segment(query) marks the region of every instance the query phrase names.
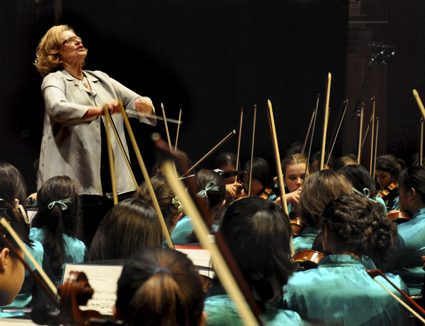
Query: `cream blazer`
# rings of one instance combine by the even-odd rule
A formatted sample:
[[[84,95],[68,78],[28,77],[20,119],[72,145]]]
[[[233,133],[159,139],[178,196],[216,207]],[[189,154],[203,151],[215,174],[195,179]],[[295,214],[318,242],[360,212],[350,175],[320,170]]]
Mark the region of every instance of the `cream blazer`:
[[[104,122],[104,117],[97,117],[87,120],[81,119],[91,106],[102,106],[112,99],[121,98],[129,117],[138,117],[135,113],[134,102],[142,97],[100,71],[84,71],[92,89],[92,93],[75,78],[64,70],[48,74],[44,79],[41,88],[45,103],[44,125],[40,153],[39,170],[37,183],[38,189],[51,177],[65,175],[73,178],[78,190],[79,195],[103,195],[100,175],[101,157],[101,133],[100,124]],[[115,137],[111,130],[111,141],[114,153],[115,171],[117,178],[117,190],[119,194],[135,190],[135,186]],[[121,114],[114,114],[112,117],[124,147],[128,154],[127,143],[125,137],[123,119]],[[151,121],[144,117],[139,117],[139,121],[155,125],[157,120]]]

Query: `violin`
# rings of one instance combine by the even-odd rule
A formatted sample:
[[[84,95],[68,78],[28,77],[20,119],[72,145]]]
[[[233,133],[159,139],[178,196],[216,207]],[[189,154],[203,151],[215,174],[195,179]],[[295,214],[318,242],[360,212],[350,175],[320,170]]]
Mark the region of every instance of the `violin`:
[[[409,221],[411,218],[410,214],[406,212],[402,212],[398,210],[394,210],[387,213],[387,217],[391,220],[399,224]]]
[[[294,264],[298,263],[298,264],[306,270],[314,268],[316,268],[320,261],[320,260],[326,255],[321,252],[314,250],[301,250],[293,255],[291,261]]]
[[[290,221],[291,226],[293,234],[296,237],[300,236],[306,225],[299,216],[295,218],[291,218]]]

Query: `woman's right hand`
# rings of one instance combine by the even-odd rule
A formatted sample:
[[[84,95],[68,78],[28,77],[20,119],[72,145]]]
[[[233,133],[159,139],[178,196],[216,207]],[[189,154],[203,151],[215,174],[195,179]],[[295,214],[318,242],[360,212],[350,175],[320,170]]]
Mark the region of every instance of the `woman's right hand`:
[[[103,116],[104,114],[104,108],[99,106],[93,106],[88,109],[86,113],[83,117],[83,119],[88,119],[99,116]],[[120,108],[118,100],[111,99],[111,100],[106,103],[106,104],[111,115],[117,113],[121,113],[121,108]]]

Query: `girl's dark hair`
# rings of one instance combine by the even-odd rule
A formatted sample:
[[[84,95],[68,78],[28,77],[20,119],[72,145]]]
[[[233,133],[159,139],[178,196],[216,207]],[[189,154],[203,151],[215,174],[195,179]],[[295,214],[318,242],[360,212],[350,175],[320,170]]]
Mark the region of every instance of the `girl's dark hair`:
[[[328,203],[336,197],[343,194],[352,194],[353,192],[351,183],[342,175],[332,170],[321,170],[307,178],[303,184],[303,189],[301,193],[299,204],[299,212],[303,222],[309,226],[318,228],[318,223],[319,217]]]
[[[364,166],[356,164],[350,164],[352,165],[347,165],[342,168],[338,171],[340,173],[348,179],[351,183],[354,188],[361,193],[365,193],[363,191],[366,187],[369,192],[369,197],[373,199],[376,194],[376,190],[374,182],[370,174]]]
[[[326,166],[326,162],[328,162],[327,166],[328,165],[330,169],[333,169],[334,164],[335,160],[334,156],[328,152],[325,151],[324,160]],[[311,163],[315,161],[321,161],[321,151],[317,152],[312,156],[312,157],[310,161]]]
[[[0,199],[0,219],[5,218],[23,242],[27,244],[30,242],[29,237],[28,230],[26,226],[22,223],[20,219],[16,218],[16,214],[14,210],[2,199]],[[3,234],[8,240],[16,249],[20,250],[19,246],[14,239],[9,233],[6,228],[4,228],[0,223],[0,230]],[[6,248],[11,249],[9,245],[0,237],[0,251]],[[13,250],[9,250],[11,255],[16,258],[16,256]]]
[[[5,162],[0,161],[0,198],[6,202],[7,210],[9,210],[9,215],[13,216],[18,222],[22,224],[22,228],[27,231],[25,231],[26,235],[23,239],[24,243],[31,247],[33,242],[33,241],[29,239],[29,225],[26,223],[22,214],[19,210],[15,208],[15,199],[18,199],[20,204],[24,207],[25,205],[27,194],[27,188],[24,179],[22,175],[12,164]],[[24,213],[26,214],[26,210]]]
[[[195,174],[195,181],[198,187],[201,191],[206,189],[207,185],[213,182],[216,190],[211,189],[206,192],[206,197],[202,197],[207,201],[208,206],[210,210],[213,215],[217,212],[217,210],[226,198],[226,189],[225,182],[222,176],[219,175],[215,172],[211,170],[207,170],[203,169]]]
[[[152,186],[156,196],[163,215],[165,221],[168,227],[170,226],[171,217],[179,214],[179,208],[177,204],[173,204],[173,199],[175,196],[164,175],[160,174],[157,174],[150,179]],[[134,197],[140,199],[148,205],[153,206],[153,202],[149,190],[148,186],[145,181],[137,190]]]
[[[81,213],[80,203],[75,183],[69,176],[56,176],[47,180],[37,193],[38,210],[32,222],[32,227],[43,228],[46,230],[43,246],[49,259],[52,270],[56,275],[61,273],[64,260],[65,245],[63,234],[76,238],[80,238],[82,230]],[[69,202],[65,202],[66,209],[58,203],[53,202],[63,201],[69,198]]]
[[[253,287],[263,302],[277,303],[283,296],[282,288],[287,282],[294,269],[291,259],[290,245],[291,229],[288,218],[282,209],[273,202],[256,197],[250,197],[235,201],[226,208],[220,228],[221,233],[248,284]]]
[[[252,171],[252,178],[256,178],[264,187],[272,189],[274,185],[273,178],[270,167],[268,163],[265,159],[256,157],[257,158],[253,158]],[[248,171],[250,170],[250,161],[249,161],[244,164],[243,170]]]
[[[219,169],[221,169],[229,164],[233,165],[237,170],[236,163],[236,156],[234,153],[230,152],[223,152],[225,153],[221,153],[217,158],[215,162],[215,167]]]
[[[177,325],[198,326],[202,317],[204,296],[200,279],[196,268],[190,260],[183,253],[166,248],[146,248],[136,254],[126,262],[118,282],[116,306],[129,325],[144,325],[149,326],[168,325]]]
[[[358,163],[351,157],[347,155],[348,156],[341,156],[336,159],[334,164],[333,168],[335,171],[339,171],[344,167],[348,165],[357,165]]]
[[[378,157],[376,161],[376,170],[379,170],[384,171],[390,173],[391,176],[394,177],[395,181],[397,182],[401,170],[405,168],[405,164],[402,160],[398,159],[393,155],[389,154],[390,155],[383,155]]]
[[[94,237],[90,251],[89,259],[92,261],[101,260],[107,260],[126,259],[143,248],[159,246],[163,244],[163,232],[155,209],[151,206],[136,198],[131,198],[120,202],[107,213],[101,223]]]
[[[378,203],[374,203],[362,196],[356,195],[342,195],[331,201],[325,208],[320,218],[320,223],[322,230],[326,227],[328,231],[334,236],[334,240],[342,251],[346,250],[359,256],[367,256],[385,261],[389,249],[394,243],[397,236],[397,226],[388,219],[384,211],[384,206]]]
[[[422,202],[425,203],[425,168],[421,166],[413,166],[406,169],[402,170],[399,176],[399,185],[400,189],[402,189],[407,193],[411,188],[415,189],[416,193],[420,195]]]

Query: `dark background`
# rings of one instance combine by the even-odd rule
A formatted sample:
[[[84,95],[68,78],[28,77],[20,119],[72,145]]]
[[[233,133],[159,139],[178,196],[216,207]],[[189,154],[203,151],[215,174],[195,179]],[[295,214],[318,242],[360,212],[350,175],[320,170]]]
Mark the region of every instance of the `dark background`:
[[[42,131],[44,105],[40,90],[41,78],[32,64],[39,39],[57,21],[70,25],[82,38],[89,52],[85,69],[103,71],[138,93],[152,98],[157,114],[161,114],[160,103],[164,104],[167,117],[177,119],[180,107],[183,106],[182,123],[179,139],[179,148],[188,153],[194,163],[234,129],[238,132],[241,107],[244,108],[241,155],[241,163],[250,157],[254,104],[258,106],[255,151],[255,156],[265,157],[273,166],[273,155],[266,111],[268,98],[272,102],[274,111],[281,155],[295,141],[304,142],[317,94],[321,95],[313,152],[321,149],[325,95],[328,73],[332,74],[328,143],[341,103],[345,98],[349,1],[336,0],[306,1],[206,1],[202,0],[108,1],[92,0],[36,1],[22,0],[0,2],[0,40],[1,44],[0,105],[2,116],[0,120],[0,159],[14,164],[24,175],[31,190],[34,186],[35,173],[31,166],[38,157]],[[159,120],[157,127],[131,122],[146,164],[150,167],[154,161],[150,134],[156,130],[166,139],[164,124]],[[213,168],[214,160],[221,151],[237,151],[237,134],[224,145],[204,163],[204,167]],[[337,157],[342,154],[342,136],[333,151]],[[177,127],[169,123],[171,140],[174,145]],[[136,175],[141,181],[138,165],[132,164]]]

